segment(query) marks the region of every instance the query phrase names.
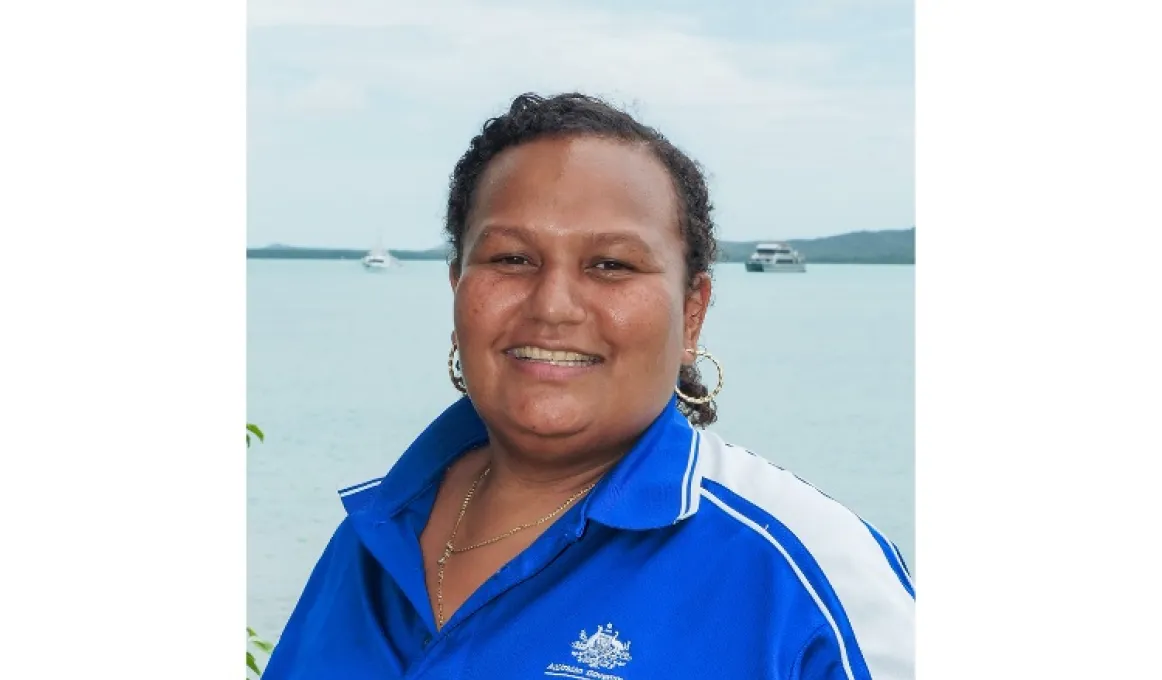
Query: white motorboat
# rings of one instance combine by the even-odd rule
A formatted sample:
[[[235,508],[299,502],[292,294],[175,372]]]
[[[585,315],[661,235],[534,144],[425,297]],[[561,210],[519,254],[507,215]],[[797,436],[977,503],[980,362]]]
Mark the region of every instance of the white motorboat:
[[[805,257],[785,243],[762,243],[757,245],[755,251],[745,263],[746,272],[780,272],[801,273],[806,272]]]

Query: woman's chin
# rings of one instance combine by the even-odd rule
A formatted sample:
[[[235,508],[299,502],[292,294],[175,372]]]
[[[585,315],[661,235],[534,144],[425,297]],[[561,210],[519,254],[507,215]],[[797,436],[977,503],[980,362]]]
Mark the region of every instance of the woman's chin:
[[[575,394],[553,390],[537,390],[535,394],[512,395],[502,407],[506,411],[505,418],[521,429],[539,436],[552,437],[563,437],[583,431],[588,425],[598,419],[599,404]]]

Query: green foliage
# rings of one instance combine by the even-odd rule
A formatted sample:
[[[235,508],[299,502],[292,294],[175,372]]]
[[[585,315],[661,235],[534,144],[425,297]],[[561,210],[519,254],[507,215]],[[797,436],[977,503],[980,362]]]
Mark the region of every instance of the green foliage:
[[[247,433],[246,438],[248,449],[251,442],[251,434],[258,438],[259,442],[264,442],[264,434],[258,426],[253,424],[246,424]]]
[[[252,627],[247,627],[247,631],[248,635],[246,660],[247,668],[256,678],[260,678],[262,674],[262,670],[258,664],[255,652],[258,652],[268,658],[274,648],[273,644],[259,637]]]
[[[248,627],[246,662],[249,680],[251,672],[254,678],[261,678],[262,672],[255,655],[256,651],[268,658],[275,646],[270,642],[260,638],[253,628]],[[260,442],[264,441],[264,432],[256,425],[247,423],[246,428],[247,447],[250,447],[252,433]]]

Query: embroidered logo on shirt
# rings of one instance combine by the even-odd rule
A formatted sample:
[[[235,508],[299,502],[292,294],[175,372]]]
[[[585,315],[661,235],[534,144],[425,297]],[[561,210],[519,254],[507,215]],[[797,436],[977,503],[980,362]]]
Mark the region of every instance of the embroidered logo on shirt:
[[[622,641],[612,625],[598,626],[596,632],[591,635],[582,629],[578,640],[572,643],[572,655],[579,662],[588,666],[589,670],[565,664],[550,664],[545,673],[547,675],[588,680],[622,680],[619,676],[603,673],[596,669],[608,670],[624,666],[631,660],[629,641]]]
[[[615,632],[612,624],[603,627],[599,625],[596,632],[590,637],[583,629],[580,634],[580,639],[572,644],[573,656],[579,661],[593,668],[612,669],[626,664],[631,658],[629,651],[630,643],[619,640],[619,633]]]

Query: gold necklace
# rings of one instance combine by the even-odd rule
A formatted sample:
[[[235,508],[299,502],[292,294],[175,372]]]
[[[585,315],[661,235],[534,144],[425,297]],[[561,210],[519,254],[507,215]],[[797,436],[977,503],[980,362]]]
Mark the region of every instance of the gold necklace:
[[[490,467],[486,467],[473,483],[464,499],[452,531],[444,548],[444,552],[437,562],[437,628],[442,628],[444,624],[444,613],[442,589],[444,577],[445,564],[451,555],[465,552],[491,544],[513,535],[522,530],[542,524],[560,513],[572,503],[595,487],[597,482],[593,482],[567,499],[564,503],[552,512],[532,522],[518,526],[504,533],[490,539],[462,548],[454,548],[454,540],[467,508],[476,491],[477,487],[490,472]]]

